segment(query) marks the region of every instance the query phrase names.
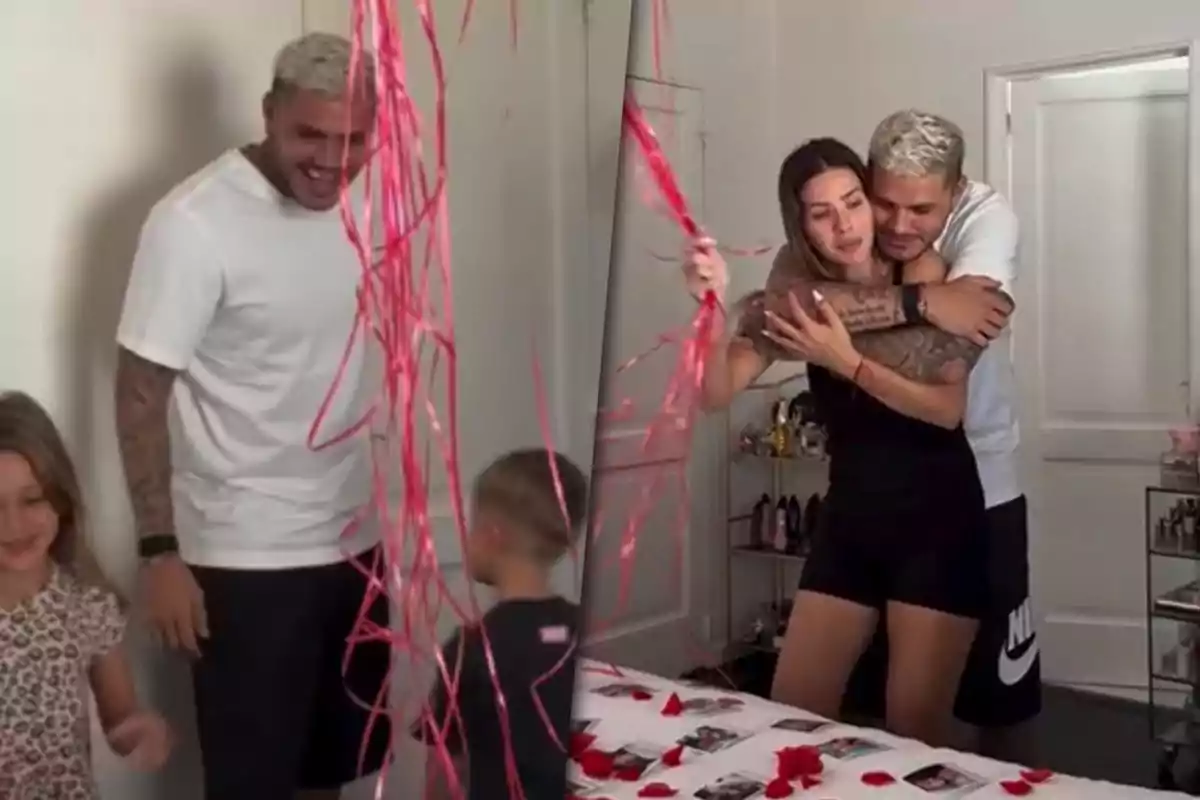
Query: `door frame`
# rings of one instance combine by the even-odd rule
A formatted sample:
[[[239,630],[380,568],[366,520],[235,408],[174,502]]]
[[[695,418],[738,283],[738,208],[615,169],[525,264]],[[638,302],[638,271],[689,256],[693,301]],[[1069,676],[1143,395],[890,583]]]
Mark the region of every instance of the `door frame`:
[[[1079,71],[1156,61],[1177,57],[1188,57],[1189,99],[1188,124],[1190,148],[1187,169],[1191,201],[1188,213],[1188,253],[1191,308],[1196,310],[1189,321],[1191,341],[1200,341],[1200,102],[1191,102],[1191,94],[1200,95],[1200,40],[1179,40],[1173,42],[988,68],[984,70],[984,180],[1004,196],[1012,199],[1011,147],[1009,136],[1011,127],[1010,100],[1012,83]],[[1190,406],[1193,413],[1200,411],[1200,348],[1193,348],[1190,357]]]

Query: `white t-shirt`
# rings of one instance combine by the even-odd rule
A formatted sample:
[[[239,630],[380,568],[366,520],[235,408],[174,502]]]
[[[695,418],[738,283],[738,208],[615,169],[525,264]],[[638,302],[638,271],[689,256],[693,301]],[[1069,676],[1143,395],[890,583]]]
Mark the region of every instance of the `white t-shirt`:
[[[370,495],[370,455],[365,435],[316,451],[308,446],[309,433],[340,368],[354,327],[361,265],[344,231],[339,210],[312,212],[287,203],[254,166],[237,150],[228,152],[178,186],[153,208],[142,231],[117,336],[120,345],[145,359],[178,370],[171,412],[173,495],[181,555],[190,564],[225,568],[280,569],[335,563],[376,543],[376,528],[368,525],[344,540],[341,534]],[[315,441],[324,442],[350,427],[365,410],[364,343],[357,341]]]
[[[1006,329],[981,355],[969,378],[964,427],[975,455],[988,508],[1019,498],[1021,493],[1017,471],[1019,432],[1015,411],[1016,401],[1010,329]],[[1013,293],[1018,232],[1017,219],[1006,200],[992,188],[982,183],[971,182],[958,201],[936,246],[949,266],[949,279],[967,275],[985,276],[999,281],[1006,292]]]

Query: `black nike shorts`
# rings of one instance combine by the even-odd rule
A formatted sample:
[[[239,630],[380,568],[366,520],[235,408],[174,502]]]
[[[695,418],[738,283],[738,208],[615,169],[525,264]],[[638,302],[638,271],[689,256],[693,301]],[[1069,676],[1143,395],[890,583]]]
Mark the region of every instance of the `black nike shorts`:
[[[385,689],[390,670],[390,645],[385,641],[356,643],[347,664],[344,660],[365,596],[368,581],[362,571],[377,563],[378,550],[372,550],[354,560],[325,566],[278,570],[240,570],[192,567],[204,595],[211,637],[202,644],[202,656],[192,667],[199,738],[208,800],[292,800],[299,789],[333,789],[380,770],[387,755],[390,737],[389,715],[371,715],[370,707],[386,701]],[[379,595],[367,614],[371,621],[387,629],[389,612],[387,597]]]
[[[987,606],[961,681],[954,714],[965,723],[983,728],[1003,728],[1029,721],[1040,713],[1042,704],[1039,650],[1030,607],[1027,516],[1026,501],[1021,497],[988,510]],[[886,624],[881,621],[878,633],[854,671],[848,684],[843,711],[849,714],[880,718],[884,717],[887,662]]]

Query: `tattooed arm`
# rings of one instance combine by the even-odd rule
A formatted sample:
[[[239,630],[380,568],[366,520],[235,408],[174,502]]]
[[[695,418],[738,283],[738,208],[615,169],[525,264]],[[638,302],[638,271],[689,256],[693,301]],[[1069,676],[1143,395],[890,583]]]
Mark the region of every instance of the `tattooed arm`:
[[[860,354],[881,366],[892,370],[902,377],[920,384],[939,385],[957,382],[970,372],[984,348],[964,338],[956,337],[926,323],[886,330],[851,333],[855,348]],[[747,299],[741,325],[741,334],[754,344],[754,350],[769,360],[791,360],[775,344],[761,335],[765,327],[762,295]],[[807,314],[818,317],[816,302],[809,293],[796,296]]]
[[[137,533],[141,537],[175,533],[171,489],[171,464],[168,428],[168,409],[176,371],[144,359],[123,347],[119,349],[115,396],[117,429],[122,461],[132,504]]]
[[[191,363],[220,303],[225,288],[219,250],[207,227],[184,207],[167,203],[156,206],[143,226],[125,296],[117,337],[119,348],[115,391],[116,419],[120,448],[138,533],[140,537],[175,534],[171,493],[171,451],[168,436],[168,408],[176,375]]]
[[[870,286],[815,281],[787,256],[784,248],[777,257],[761,299],[749,304],[743,323],[746,332],[760,351],[772,353],[777,358],[785,357],[770,342],[756,335],[763,327],[762,307],[787,308],[787,292],[793,292],[807,314],[819,316],[813,290],[819,291],[836,311],[851,334],[856,348],[863,356],[909,380],[924,384],[940,385],[956,382],[958,374],[968,374],[985,348],[968,339],[951,334],[927,323],[903,325],[902,313],[893,324],[899,326],[873,330],[862,328],[863,320],[881,320],[889,313],[880,299],[899,294],[896,286]],[[906,268],[905,281],[911,283],[928,283],[940,280],[945,268],[940,259]]]
[[[870,285],[822,280],[810,272],[807,267],[796,258],[789,247],[784,246],[777,252],[767,283],[767,306],[776,311],[786,307],[785,293],[795,292],[809,314],[815,311],[815,304],[811,298],[813,290],[819,291],[837,312],[843,323],[851,333],[891,329],[906,324],[899,288],[891,283],[890,276],[881,272]]]

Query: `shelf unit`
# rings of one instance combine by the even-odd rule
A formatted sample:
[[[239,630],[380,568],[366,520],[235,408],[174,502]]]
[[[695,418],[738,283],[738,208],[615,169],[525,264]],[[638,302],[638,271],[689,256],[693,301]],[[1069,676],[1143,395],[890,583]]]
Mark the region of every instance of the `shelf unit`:
[[[1151,738],[1170,749],[1200,748],[1200,485],[1190,488],[1145,487],[1145,508],[1149,722]]]
[[[819,466],[824,480],[824,459],[816,456],[794,455],[779,456],[745,452],[739,447],[740,423],[736,431],[732,407],[725,414],[727,451],[728,455],[725,478],[725,507],[727,511],[725,544],[727,559],[725,574],[725,620],[729,659],[748,653],[772,653],[778,650],[778,636],[756,640],[739,634],[734,601],[734,560],[753,561],[771,568],[772,605],[781,610],[790,598],[787,579],[789,571],[803,565],[804,557],[800,554],[778,551],[766,544],[757,547],[738,540],[737,530],[747,528],[752,522],[753,512],[735,514],[734,475],[736,470],[765,465],[771,470],[769,486],[761,488],[755,498],[765,493],[774,501],[788,493],[784,491],[785,473],[798,468]],[[807,388],[807,377],[804,371],[775,380],[763,380],[748,387],[743,396],[752,398],[763,417],[774,404],[788,395],[797,394]]]

